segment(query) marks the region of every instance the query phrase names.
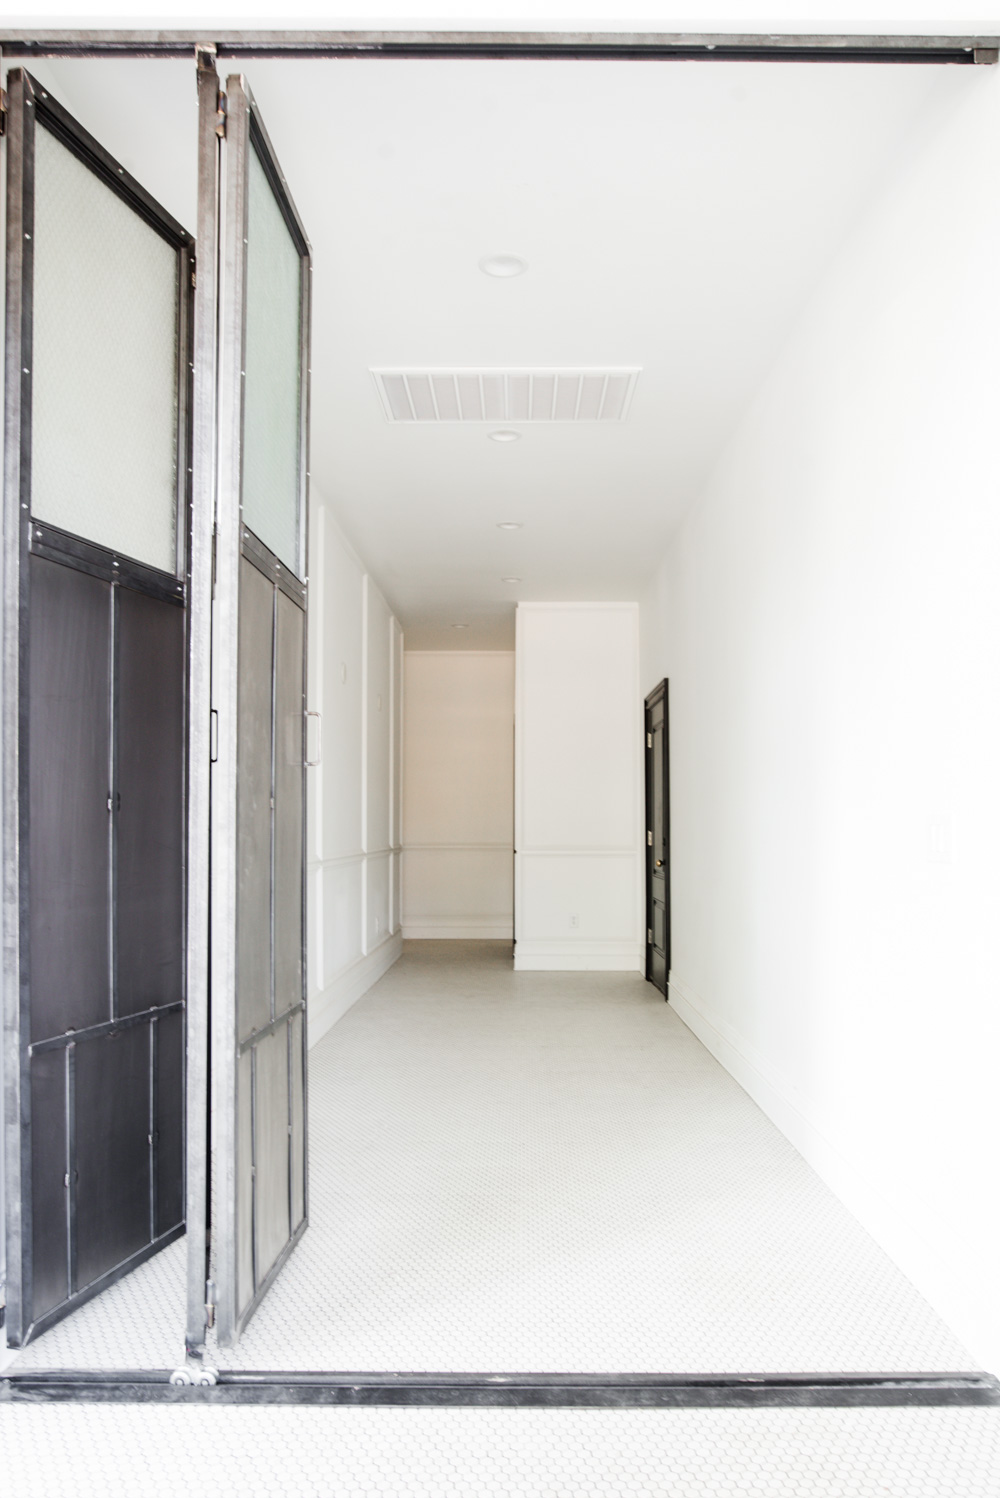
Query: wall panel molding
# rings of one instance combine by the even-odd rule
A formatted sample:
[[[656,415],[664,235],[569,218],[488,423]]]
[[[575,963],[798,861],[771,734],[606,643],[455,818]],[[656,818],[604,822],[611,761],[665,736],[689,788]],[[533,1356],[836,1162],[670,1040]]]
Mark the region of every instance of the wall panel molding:
[[[310,557],[310,589],[317,606],[310,612],[310,708],[324,715],[322,764],[310,770],[310,825],[308,875],[310,890],[309,975],[311,1041],[324,1033],[400,954],[398,899],[394,899],[400,744],[398,698],[402,633],[377,585],[318,496],[314,496]]]
[[[635,845],[630,848],[531,848],[518,848],[518,858],[635,858]]]
[[[405,653],[405,822],[401,857],[403,930],[406,937],[453,939],[509,939],[512,926],[513,870],[513,771],[514,657],[512,652],[428,651]]]
[[[564,941],[527,940],[518,938],[515,950],[514,967],[516,971],[644,971],[644,952],[636,942]]]
[[[502,852],[513,854],[513,842],[470,842],[440,843],[432,842],[430,843],[405,843],[399,851],[405,853],[424,853],[435,852],[446,853],[471,851]]]
[[[414,916],[403,924],[402,935],[404,940],[445,939],[490,940],[511,940],[513,933],[512,921],[498,919],[490,913],[465,917]]]

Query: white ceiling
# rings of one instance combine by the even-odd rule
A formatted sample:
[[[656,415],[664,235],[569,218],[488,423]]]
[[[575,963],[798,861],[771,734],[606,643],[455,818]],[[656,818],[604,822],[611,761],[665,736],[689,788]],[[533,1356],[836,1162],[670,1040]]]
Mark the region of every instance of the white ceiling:
[[[314,248],[312,480],[383,587],[413,648],[510,648],[514,600],[636,598],[778,351],[796,314],[860,216],[938,115],[974,83],[978,70],[924,66],[354,60],[255,62],[246,69]],[[480,425],[390,425],[368,372],[370,367],[535,366],[642,365],[629,417],[623,425],[526,425],[518,443],[494,444]],[[195,95],[189,63],[40,61],[33,70],[178,217],[194,228]],[[501,251],[521,256],[530,268],[517,279],[491,280],[477,269],[480,258]],[[503,519],[524,522],[520,532],[499,531]]]

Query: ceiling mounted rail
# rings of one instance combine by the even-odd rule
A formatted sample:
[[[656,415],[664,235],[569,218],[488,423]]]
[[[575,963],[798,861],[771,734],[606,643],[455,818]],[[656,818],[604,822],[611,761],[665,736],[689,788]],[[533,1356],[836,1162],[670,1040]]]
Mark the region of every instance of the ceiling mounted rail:
[[[773,34],[465,32],[397,31],[223,30],[207,36],[205,30],[117,30],[89,29],[0,30],[0,47],[7,58],[68,57],[116,57],[180,58],[193,55],[196,46],[213,41],[220,59],[356,57],[607,60],[756,61],[976,64],[996,64],[1000,55],[1000,38],[980,36],[813,35]]]

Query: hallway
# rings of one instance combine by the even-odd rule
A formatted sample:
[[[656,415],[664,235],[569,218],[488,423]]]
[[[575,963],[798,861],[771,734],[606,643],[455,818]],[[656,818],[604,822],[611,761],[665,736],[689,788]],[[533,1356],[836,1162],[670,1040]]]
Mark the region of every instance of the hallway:
[[[633,974],[513,973],[506,942],[412,941],[399,962],[310,1052],[311,1226],[235,1351],[209,1350],[220,1367],[261,1369],[649,1371],[960,1370],[976,1363],[906,1279],[650,985]],[[176,1244],[25,1349],[14,1366],[172,1366],[182,1357],[183,1243]]]

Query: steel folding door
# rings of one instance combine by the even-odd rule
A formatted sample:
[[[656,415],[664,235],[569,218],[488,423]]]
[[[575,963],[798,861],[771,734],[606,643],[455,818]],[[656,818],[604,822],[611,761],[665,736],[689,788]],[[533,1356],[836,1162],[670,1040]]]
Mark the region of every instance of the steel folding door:
[[[232,1346],[306,1227],[304,823],[308,348],[310,251],[251,92],[242,77],[232,75],[221,93],[211,57],[200,58],[199,238],[203,263],[212,244],[214,269],[197,290],[196,345],[205,349],[196,386],[196,425],[205,435],[195,450],[195,515],[214,504],[211,713],[215,746],[211,768],[210,1098],[207,1073],[188,1099],[198,1112],[207,1103],[211,1122],[207,1137],[191,1132],[188,1210],[212,1214],[205,1240],[192,1241],[187,1339],[189,1351],[199,1353],[213,1311],[219,1343]]]
[[[192,238],[27,73],[18,68],[8,79],[4,583],[4,960],[7,1330],[10,1345],[20,1346],[183,1232],[184,1106],[184,877],[186,592],[190,293],[194,267]]]

